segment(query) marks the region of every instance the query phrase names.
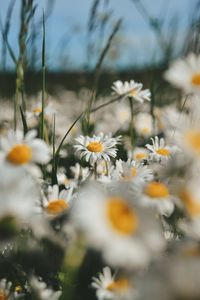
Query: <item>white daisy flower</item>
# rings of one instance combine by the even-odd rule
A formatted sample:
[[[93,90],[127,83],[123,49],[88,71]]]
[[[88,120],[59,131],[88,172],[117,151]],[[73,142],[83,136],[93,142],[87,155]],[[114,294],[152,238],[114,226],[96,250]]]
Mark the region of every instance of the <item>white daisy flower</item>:
[[[179,88],[181,88],[184,92],[189,93],[199,93],[200,91],[200,55],[195,55],[194,53],[190,53],[186,58],[180,59],[179,59],[173,63],[172,64],[169,69],[165,72],[165,78],[171,83]]]
[[[78,154],[81,159],[83,158],[92,165],[98,161],[102,159],[106,161],[110,161],[110,157],[116,157],[117,153],[117,150],[116,145],[117,145],[119,141],[119,137],[117,138],[113,138],[107,135],[104,136],[103,133],[102,133],[97,136],[95,134],[93,137],[83,136],[82,135],[75,139],[77,143],[74,147],[76,149],[76,153]]]
[[[112,90],[117,94],[126,97],[130,97],[141,103],[143,103],[145,100],[150,101],[151,94],[149,89],[143,90],[142,91],[143,85],[142,83],[138,83],[133,80],[132,80],[129,82],[125,81],[124,84],[122,81],[118,80],[119,81],[114,82],[112,88]]]
[[[128,156],[131,160],[133,159],[137,162],[143,162],[143,161],[148,159],[149,155],[149,151],[145,148],[141,147],[137,147],[132,151],[128,151]]]
[[[27,119],[29,119],[33,117],[39,117],[40,113],[41,115],[42,109],[42,105],[41,101],[37,101],[39,102],[34,103],[31,108],[31,109],[26,112]],[[44,114],[45,118],[49,118],[49,117],[53,116],[54,112],[55,114],[55,109],[53,107],[52,103],[47,103],[49,104],[45,105],[44,110]]]
[[[174,204],[168,188],[164,183],[155,181],[154,181],[149,182],[144,184],[141,184],[141,182],[135,182],[135,183],[132,187],[132,192],[134,196],[138,201],[139,204],[143,206],[156,208],[160,214],[167,216],[171,215],[174,209]]]
[[[138,135],[142,137],[146,138],[153,135],[153,120],[152,116],[148,113],[139,113],[135,116],[134,121],[134,123],[135,129]]]
[[[138,180],[143,182],[150,181],[153,179],[153,174],[151,170],[146,166],[133,160],[129,159],[126,162],[119,160],[116,161],[116,169],[115,171],[117,176],[118,173],[118,178],[116,175],[115,178],[119,180],[119,179],[127,181],[127,182],[132,181]]]
[[[187,156],[193,159],[198,159],[199,161],[200,155],[200,116],[199,118],[200,106],[196,104],[190,114],[186,115],[187,114],[181,114],[178,122],[177,123],[177,128],[173,135],[171,137],[171,141],[177,144],[184,152]]]
[[[40,280],[35,277],[32,277],[30,280],[31,291],[35,298],[39,300],[58,300],[61,296],[62,292],[60,291],[54,291],[50,288],[47,287],[46,283]]]
[[[56,215],[63,212],[69,208],[71,204],[73,193],[73,191],[74,187],[72,186],[67,189],[63,189],[60,193],[59,191],[59,187],[58,185],[48,186],[48,196],[47,198],[43,197],[43,206],[46,213],[50,215]]]
[[[179,245],[175,244],[176,248],[174,247],[172,252],[166,256],[156,264],[152,265],[146,273],[142,275],[137,283],[138,293],[140,295],[139,299],[148,299],[152,300],[159,299],[165,300],[190,299],[200,299],[200,292],[199,288],[200,280],[200,253],[199,244],[193,242],[181,243],[179,240]]]
[[[13,300],[15,299],[14,295],[11,291],[11,289],[12,283],[7,281],[4,277],[3,279],[0,280],[0,299],[3,300]]]
[[[150,156],[153,160],[158,161],[164,160],[169,158],[170,156],[171,155],[178,151],[178,148],[174,146],[169,146],[165,145],[165,141],[164,138],[160,138],[160,139],[156,136],[155,138],[151,138],[152,142],[152,145],[148,144],[146,144],[146,148],[151,151]]]
[[[160,225],[155,218],[155,211],[151,209],[141,208],[135,204],[132,198],[128,200],[126,194],[127,187],[117,182],[115,186],[111,185],[111,191],[102,190],[102,185],[91,185],[80,191],[72,209],[72,218],[75,224],[85,235],[90,246],[102,251],[103,257],[105,261],[113,266],[129,268],[138,268],[146,266],[154,254],[158,255],[163,250],[164,244],[164,240]]]
[[[35,213],[36,203],[40,198],[40,193],[38,185],[29,173],[25,169],[21,168],[13,168],[11,165],[4,162],[4,163],[0,164],[0,202],[1,206],[0,215],[0,220],[7,216],[10,216],[19,219],[20,222],[25,220],[29,221],[31,216]]]
[[[127,277],[118,278],[114,278],[117,276],[112,275],[111,269],[108,267],[104,267],[102,273],[100,273],[98,278],[94,277],[93,278],[92,287],[96,289],[96,295],[98,300],[117,299],[117,300],[134,299],[134,291],[130,281]]]
[[[8,133],[7,137],[0,137],[0,149],[1,155],[7,162],[13,166],[25,166],[33,163],[46,164],[50,159],[50,152],[48,147],[44,141],[40,139],[36,138],[37,132],[34,130],[29,131],[24,138],[22,131],[17,131],[15,132],[11,130]]]
[[[196,179],[187,180],[189,181],[185,182],[177,188],[177,194],[179,197],[180,202],[176,204],[180,204],[180,207],[184,209],[188,218],[184,219],[182,219],[179,223],[179,228],[185,232],[187,236],[193,237],[195,239],[199,240],[200,238],[200,191],[199,180],[195,178]]]

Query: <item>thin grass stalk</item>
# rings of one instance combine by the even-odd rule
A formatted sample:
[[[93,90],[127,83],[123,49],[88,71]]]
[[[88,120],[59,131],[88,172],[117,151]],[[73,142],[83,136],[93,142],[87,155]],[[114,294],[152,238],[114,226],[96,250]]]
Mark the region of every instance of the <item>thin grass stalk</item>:
[[[54,113],[53,118],[53,129],[52,138],[53,136],[52,145],[53,151],[52,166],[52,185],[57,184],[57,172],[55,162],[56,162],[55,159],[56,150],[55,147],[55,134],[56,122],[56,118]]]
[[[94,82],[91,96],[88,104],[87,115],[87,127],[89,130],[90,124],[90,115],[92,106],[95,101],[97,93],[100,75],[102,63],[103,63],[104,59],[110,48],[113,39],[117,33],[122,23],[122,19],[118,20],[113,29],[113,30],[110,35],[105,46],[102,51],[97,62],[94,72]]]
[[[44,115],[45,103],[45,99],[46,81],[46,69],[45,52],[45,43],[46,39],[45,34],[46,36],[45,27],[45,21],[44,10],[43,13],[43,32],[42,49],[42,110],[41,115],[40,132],[40,138],[44,140],[44,132],[45,128]]]
[[[133,129],[134,123],[133,125],[134,121],[134,115],[133,102],[131,98],[129,96],[129,103],[131,115],[130,123],[129,127],[130,125],[129,129],[130,133],[131,144],[133,147],[134,143],[134,127]]]
[[[87,114],[87,110],[85,110],[79,115],[71,125],[65,134],[60,143],[55,153],[54,157],[55,169],[56,174],[57,172],[57,168],[59,161],[59,154],[63,144],[68,135],[79,120],[81,120]],[[100,105],[92,109],[91,108],[91,113],[93,113],[104,107],[105,107],[111,104],[121,100],[125,98],[123,97],[127,95],[127,92],[126,94],[115,97],[115,98],[108,101],[107,102]]]

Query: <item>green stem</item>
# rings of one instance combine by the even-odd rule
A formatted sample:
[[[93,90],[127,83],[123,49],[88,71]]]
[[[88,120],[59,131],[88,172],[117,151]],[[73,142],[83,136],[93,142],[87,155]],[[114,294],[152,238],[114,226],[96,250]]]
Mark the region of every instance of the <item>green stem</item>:
[[[133,127],[134,117],[133,102],[131,98],[129,98],[129,102],[131,115],[130,124],[130,129],[129,127],[130,133],[131,144],[133,147],[134,143],[134,129]]]

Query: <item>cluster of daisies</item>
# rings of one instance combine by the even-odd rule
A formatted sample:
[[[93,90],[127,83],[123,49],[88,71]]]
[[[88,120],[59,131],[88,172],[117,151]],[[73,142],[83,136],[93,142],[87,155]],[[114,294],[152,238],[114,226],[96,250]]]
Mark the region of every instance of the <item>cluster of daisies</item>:
[[[62,124],[58,122],[59,135],[54,134],[52,138],[56,112],[51,103],[45,107],[45,139],[39,139],[39,131],[41,108],[40,103],[30,107],[26,114],[28,130],[25,134],[21,128],[14,131],[3,127],[0,133],[0,266],[0,300],[24,299],[43,300],[67,299],[68,295],[73,295],[71,299],[87,297],[87,299],[109,300],[152,300],[200,299],[200,186],[199,182],[200,168],[200,103],[198,98],[200,94],[200,57],[192,54],[173,63],[164,76],[171,83],[182,90],[182,99],[172,104],[161,107],[154,106],[152,111],[150,90],[143,89],[143,85],[134,81],[126,82],[117,81],[113,83],[111,97],[116,97],[117,102],[111,101],[112,110],[109,106],[91,116],[93,134],[84,135],[78,125],[74,129],[73,135],[60,152],[60,156],[55,159],[55,148],[59,149],[59,141]],[[70,276],[75,279],[73,285],[67,284]],[[103,103],[108,99],[98,100]]]

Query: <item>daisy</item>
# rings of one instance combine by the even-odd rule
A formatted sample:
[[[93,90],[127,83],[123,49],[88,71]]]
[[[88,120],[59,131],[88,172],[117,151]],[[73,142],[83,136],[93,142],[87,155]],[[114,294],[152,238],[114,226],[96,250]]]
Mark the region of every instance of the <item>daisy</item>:
[[[154,254],[158,255],[163,250],[164,244],[164,240],[160,225],[155,218],[155,211],[151,209],[141,208],[127,194],[127,187],[117,182],[115,186],[112,184],[111,189],[104,190],[101,185],[89,185],[80,191],[72,209],[72,219],[81,232],[83,232],[90,246],[102,251],[103,257],[107,263],[117,267],[134,268],[138,268],[146,266]]]
[[[130,159],[129,158],[126,162],[119,160],[116,161],[116,173],[118,173],[118,179],[124,180],[127,181],[138,180],[143,182],[150,181],[153,179],[153,174],[151,170],[146,166],[145,166],[142,164]]]
[[[66,190],[67,189],[63,189],[60,193],[59,191],[59,187],[58,185],[48,186],[48,196],[46,199],[44,196],[43,201],[43,206],[45,211],[50,215],[56,215],[65,211],[70,207],[72,199],[72,195],[74,187],[70,187]]]
[[[142,91],[143,85],[142,83],[137,83],[133,80],[132,80],[129,82],[125,81],[124,84],[122,81],[118,80],[119,81],[114,82],[112,88],[113,91],[118,95],[126,97],[130,97],[141,103],[143,103],[145,100],[150,101],[151,94],[149,89],[143,90]]]
[[[14,219],[18,219],[21,222],[25,220],[29,221],[31,216],[35,213],[36,203],[40,198],[40,192],[38,184],[34,179],[30,173],[25,170],[27,169],[21,168],[14,168],[9,164],[4,162],[0,164],[0,203],[1,207],[0,214],[0,220],[9,217]]]
[[[132,151],[128,151],[128,157],[131,159],[133,159],[138,162],[143,162],[143,161],[148,159],[149,155],[149,151],[145,148],[141,147],[137,147]]]
[[[177,128],[173,135],[171,137],[171,141],[177,144],[184,152],[187,156],[193,159],[199,159],[200,157],[200,122],[200,116],[199,118],[200,108],[199,103],[195,103],[193,107],[189,114],[181,114],[178,122],[177,123]]]
[[[135,116],[134,121],[134,123],[135,129],[138,135],[145,138],[149,138],[148,137],[153,135],[153,121],[152,116],[148,113],[139,113]]]
[[[62,293],[60,292],[62,291],[54,291],[50,288],[47,287],[46,283],[42,281],[35,277],[33,277],[30,279],[30,283],[31,291],[35,298],[39,300],[56,300],[60,299]]]
[[[41,101],[37,101],[39,102],[34,103],[29,111],[26,112],[27,116],[27,119],[29,119],[33,117],[39,117],[40,113],[41,115],[42,109],[42,105]],[[44,108],[44,112],[45,118],[50,118],[48,117],[54,116],[52,115],[56,112],[55,111],[52,106],[52,103],[48,103]]]
[[[104,267],[102,273],[100,273],[98,278],[94,277],[93,278],[92,287],[96,289],[96,295],[98,299],[98,300],[115,299],[121,300],[126,299],[133,299],[134,297],[133,293],[134,293],[133,289],[131,286],[130,280],[128,278],[124,277],[117,279],[116,279],[114,275],[112,275],[111,269],[108,267]]]
[[[188,299],[200,299],[200,293],[199,289],[200,279],[200,253],[199,244],[192,242],[179,242],[179,246],[177,243],[172,249],[171,253],[166,256],[155,264],[151,266],[145,274],[141,276],[137,285],[138,293],[140,295],[140,299],[148,299],[152,300],[157,299],[167,300]]]
[[[7,137],[0,137],[0,147],[1,159],[2,157],[10,164],[16,167],[29,165],[35,163],[42,164],[46,164],[50,159],[50,152],[48,147],[44,141],[40,139],[36,138],[37,132],[34,130],[29,131],[24,138],[22,131],[17,131],[15,132],[11,130],[8,133]]]
[[[157,209],[160,214],[167,216],[171,215],[174,209],[174,204],[168,188],[164,183],[155,181],[152,181],[144,184],[142,184],[139,182],[134,182],[136,183],[132,186],[132,190],[133,194],[140,204],[140,205]]]
[[[192,179],[185,182],[181,184],[177,188],[177,194],[179,197],[179,203],[177,202],[178,205],[184,210],[186,214],[186,218],[181,220],[180,221],[178,225],[181,230],[186,233],[186,235],[198,240],[200,239],[200,188],[198,179]]]
[[[179,88],[181,88],[184,92],[189,93],[199,93],[200,91],[200,55],[195,55],[194,53],[190,53],[186,58],[180,59],[179,59],[173,63],[172,64],[169,69],[165,72],[165,79],[169,81],[171,83]]]
[[[102,133],[97,136],[95,134],[93,137],[83,136],[82,135],[75,139],[77,143],[74,147],[76,150],[76,152],[79,156],[81,160],[83,158],[92,165],[98,161],[102,159],[106,161],[110,161],[110,157],[116,157],[117,153],[117,150],[116,145],[117,145],[119,141],[119,137],[117,138],[113,138],[108,135],[103,136],[105,135]]]
[[[11,291],[11,289],[12,283],[7,281],[5,278],[0,280],[0,299],[3,300],[13,300],[15,299],[14,295]]]
[[[165,145],[165,141],[164,138],[160,138],[160,139],[156,136],[155,138],[151,138],[152,142],[152,145],[148,144],[146,144],[146,148],[151,151],[150,155],[150,159],[151,158],[156,161],[160,161],[166,159],[168,159],[170,156],[171,155],[175,153],[178,149],[177,147],[173,147]]]

